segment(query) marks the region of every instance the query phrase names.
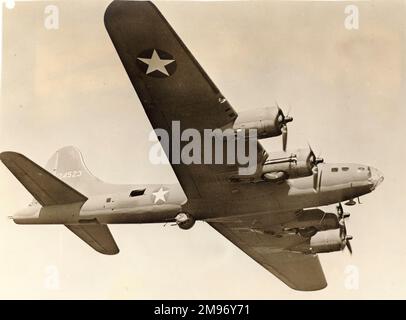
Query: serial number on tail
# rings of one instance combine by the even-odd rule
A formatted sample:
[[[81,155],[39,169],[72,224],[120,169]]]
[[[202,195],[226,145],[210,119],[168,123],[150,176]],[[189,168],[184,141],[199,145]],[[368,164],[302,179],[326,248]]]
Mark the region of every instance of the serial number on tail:
[[[76,170],[72,171],[68,171],[63,173],[58,173],[57,175],[60,179],[67,178],[74,178],[81,177],[82,175],[82,171],[80,170]]]

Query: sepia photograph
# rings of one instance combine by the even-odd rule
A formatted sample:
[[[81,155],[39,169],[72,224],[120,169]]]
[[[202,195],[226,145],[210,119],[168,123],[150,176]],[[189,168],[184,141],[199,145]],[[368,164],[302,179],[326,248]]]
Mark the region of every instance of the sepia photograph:
[[[99,0],[22,1],[2,0],[0,4],[0,255],[0,300],[155,300],[154,315],[250,315],[249,304],[213,305],[179,308],[157,301],[172,300],[402,300],[406,298],[406,242],[403,237],[406,221],[403,197],[406,193],[405,147],[406,95],[406,2],[402,0],[376,1],[149,1]]]

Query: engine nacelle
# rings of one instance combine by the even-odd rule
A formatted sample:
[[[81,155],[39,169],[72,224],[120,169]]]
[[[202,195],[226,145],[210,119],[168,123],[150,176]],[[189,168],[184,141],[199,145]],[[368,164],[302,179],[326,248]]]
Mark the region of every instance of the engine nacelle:
[[[287,117],[283,114],[282,110],[278,107],[267,107],[265,108],[260,108],[248,111],[240,112],[235,122],[234,121],[233,129],[237,132],[241,130],[245,129],[247,134],[249,129],[257,129],[257,138],[261,139],[278,136],[282,134],[282,127],[293,120],[291,117]]]
[[[195,219],[190,214],[184,213],[179,213],[175,218],[176,223],[181,229],[186,230],[187,230],[193,227],[195,223]]]
[[[289,178],[296,178],[310,176],[313,174],[313,168],[323,160],[317,159],[312,150],[309,148],[307,149],[300,149],[292,151],[270,153],[268,158],[263,167],[263,175],[266,180],[276,181]]]
[[[292,251],[297,251],[302,252],[308,254],[325,253],[330,252],[340,251],[344,249],[346,245],[346,240],[342,233],[341,229],[337,229],[333,230],[321,231],[316,234],[310,238],[310,242],[304,243],[296,247],[292,248]]]
[[[339,228],[334,230],[330,230],[324,231],[319,232],[310,239],[310,248],[311,253],[321,253],[339,251],[343,250],[345,247],[345,241]]]

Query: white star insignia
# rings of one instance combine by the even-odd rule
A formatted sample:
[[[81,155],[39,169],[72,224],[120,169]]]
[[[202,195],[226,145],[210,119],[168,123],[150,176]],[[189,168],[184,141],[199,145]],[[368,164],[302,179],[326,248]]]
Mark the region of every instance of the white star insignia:
[[[158,54],[156,50],[154,48],[152,55],[150,59],[144,58],[136,58],[139,60],[148,65],[148,70],[147,68],[146,74],[149,74],[155,71],[158,71],[168,76],[169,76],[169,74],[165,66],[175,61],[176,60],[161,59]]]
[[[165,197],[166,194],[170,192],[167,189],[166,191],[161,187],[159,190],[159,191],[152,193],[155,198],[154,200],[154,204],[161,200],[164,204],[167,201]]]

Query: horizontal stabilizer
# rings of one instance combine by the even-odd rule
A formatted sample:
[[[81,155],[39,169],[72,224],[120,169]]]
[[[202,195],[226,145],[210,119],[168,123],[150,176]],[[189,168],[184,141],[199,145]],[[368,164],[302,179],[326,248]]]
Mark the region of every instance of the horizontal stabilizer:
[[[66,225],[66,227],[74,233],[81,239],[94,249],[99,252],[103,254],[109,255],[113,255],[119,253],[119,249],[107,225],[97,224],[84,224],[80,225]]]
[[[15,152],[4,152],[0,154],[0,159],[11,172],[24,186],[43,207],[47,206],[67,204],[79,202],[85,202],[88,198],[71,187],[23,155]]]

